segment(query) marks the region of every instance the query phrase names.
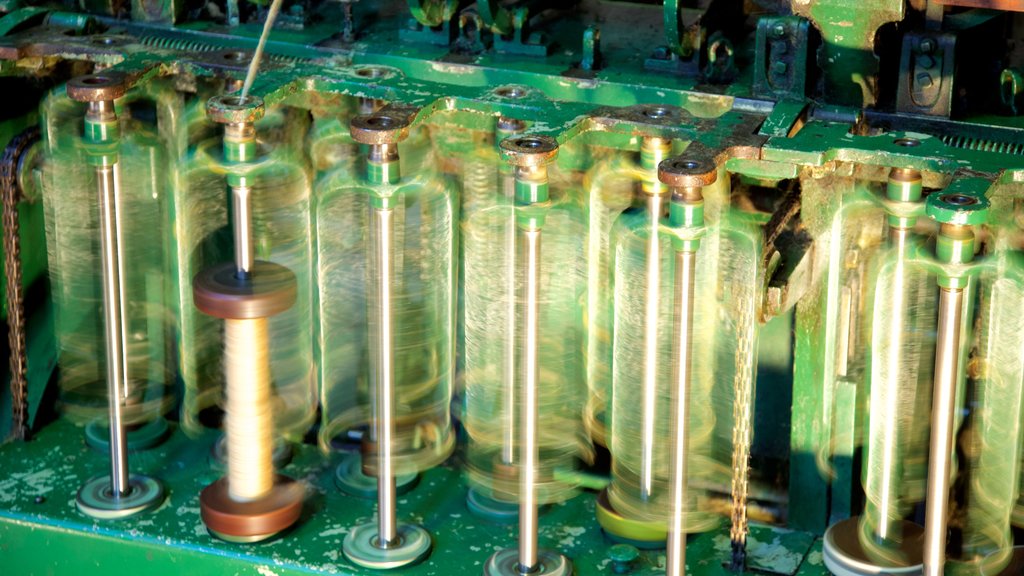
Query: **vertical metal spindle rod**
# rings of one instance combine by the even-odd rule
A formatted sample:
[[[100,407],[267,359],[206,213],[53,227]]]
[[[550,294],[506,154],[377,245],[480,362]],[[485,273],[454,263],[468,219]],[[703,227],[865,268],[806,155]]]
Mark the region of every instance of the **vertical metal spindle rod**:
[[[945,570],[948,515],[957,406],[956,401],[958,381],[960,376],[961,334],[966,291],[970,285],[970,278],[962,266],[973,259],[976,239],[972,226],[985,223],[988,215],[989,202],[982,191],[972,189],[970,180],[953,182],[945,193],[928,195],[926,213],[941,224],[936,241],[936,254],[940,262],[955,265],[941,270],[938,276],[939,302],[931,417],[923,554],[923,576],[942,576]]]
[[[670,416],[672,429],[669,477],[670,504],[667,540],[666,576],[684,576],[686,572],[686,523],[689,426],[689,399],[692,386],[694,304],[695,292],[696,257],[704,227],[704,208],[703,187],[712,184],[717,178],[717,168],[710,162],[677,158],[660,162],[658,169],[659,181],[672,187],[669,222],[678,235],[671,239],[675,251],[671,356],[671,393]],[[661,235],[656,222],[652,222],[651,236]]]
[[[516,441],[519,429],[515,380],[516,366],[516,297],[517,293],[515,268],[517,235],[514,210],[510,210],[508,221],[505,228],[504,249],[507,280],[505,288],[506,308],[505,344],[503,368],[504,397],[503,428],[503,440],[501,458],[502,463],[506,465],[514,465]],[[515,198],[515,181],[512,168],[503,163],[500,169],[498,186],[500,199],[508,202],[510,207],[514,206]],[[496,124],[497,133],[506,135],[520,132],[525,129],[525,122],[500,116]]]
[[[932,407],[925,527],[924,560],[924,576],[942,576],[944,572],[952,450],[956,410],[955,401],[959,368],[960,338],[964,290],[955,288],[941,288],[939,298],[939,311]]]
[[[646,289],[644,305],[643,360],[641,381],[643,390],[642,401],[640,486],[641,497],[646,501],[653,496],[655,475],[655,452],[661,441],[657,432],[657,417],[659,399],[658,388],[659,384],[660,344],[659,334],[661,290],[661,237],[658,231],[665,201],[665,197],[658,195],[646,195],[645,200],[646,215],[650,232],[645,248],[645,275]]]
[[[115,158],[112,162],[105,162],[95,167],[98,195],[101,259],[106,346],[107,377],[110,424],[111,491],[115,498],[130,493],[127,439],[123,418],[124,401],[127,395],[127,362],[124,348],[125,330],[124,289],[123,283],[124,271],[122,248],[123,232],[120,210],[121,197],[119,164]],[[89,102],[87,118],[97,122],[113,122],[117,120],[112,101]]]
[[[538,555],[538,508],[535,485],[539,455],[537,436],[538,423],[539,353],[538,333],[539,329],[539,300],[541,232],[539,228],[521,228],[517,229],[518,242],[517,259],[523,275],[522,291],[519,301],[522,308],[522,339],[521,380],[520,443],[521,456],[519,530],[519,568],[522,573],[532,572],[537,565]]]
[[[398,543],[398,529],[396,508],[396,484],[392,452],[395,429],[394,414],[395,390],[394,373],[395,367],[393,303],[393,263],[394,207],[372,205],[370,217],[372,250],[370,276],[374,284],[374,312],[376,316],[374,339],[375,348],[371,368],[375,393],[375,412],[373,420],[374,434],[377,446],[378,524],[377,546],[385,549]],[[372,146],[370,154],[371,161],[385,163],[397,170],[398,162],[397,147],[383,144]]]
[[[696,252],[688,250],[678,250],[675,255],[675,289],[673,324],[673,373],[674,393],[672,399],[673,425],[673,446],[671,476],[671,492],[672,512],[668,534],[666,572],[668,576],[681,576],[685,574],[686,556],[685,508],[687,497],[687,455],[689,412],[689,394],[691,386],[692,337],[694,293],[694,276],[696,265]]]
[[[661,292],[662,236],[658,231],[668,198],[668,188],[657,178],[657,166],[671,151],[671,141],[662,138],[648,137],[641,142],[641,168],[650,173],[650,179],[645,179],[640,183],[638,195],[643,199],[649,234],[645,250],[645,273],[646,291],[644,303],[643,358],[641,375],[642,395],[640,484],[641,498],[646,501],[654,496],[655,468],[655,453],[660,441],[657,432],[658,395],[659,379],[658,371],[661,345],[659,334]]]

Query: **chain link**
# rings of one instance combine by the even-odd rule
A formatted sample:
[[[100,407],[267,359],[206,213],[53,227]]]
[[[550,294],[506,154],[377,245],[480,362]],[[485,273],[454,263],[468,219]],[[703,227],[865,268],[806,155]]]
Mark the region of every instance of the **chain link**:
[[[40,133],[36,126],[25,130],[12,139],[4,150],[0,166],[0,195],[2,199],[3,244],[6,291],[8,334],[10,353],[9,363],[12,406],[12,437],[25,441],[28,437],[27,363],[25,331],[24,301],[20,252],[20,226],[18,205],[22,198],[22,191],[17,180],[18,166],[25,152],[40,139]]]
[[[731,570],[742,571],[745,565],[747,536],[749,531],[747,509],[749,486],[749,470],[752,435],[753,402],[752,377],[753,329],[754,313],[744,306],[737,321],[737,331],[738,339],[735,356],[734,400],[733,411],[734,417],[731,496],[732,500],[730,539],[732,551]]]

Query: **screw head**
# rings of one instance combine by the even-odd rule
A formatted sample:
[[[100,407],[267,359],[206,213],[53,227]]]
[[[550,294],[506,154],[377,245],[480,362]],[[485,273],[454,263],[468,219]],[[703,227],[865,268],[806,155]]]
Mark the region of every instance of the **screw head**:
[[[265,106],[262,98],[255,96],[247,96],[243,99],[237,95],[220,95],[209,99],[206,108],[207,116],[211,121],[221,124],[236,124],[253,123],[263,118],[265,111]]]
[[[538,166],[548,164],[556,158],[559,144],[553,137],[542,135],[520,135],[506,138],[500,142],[500,148],[506,161],[516,166],[525,167]]]
[[[917,47],[919,53],[924,54],[929,54],[934,52],[936,46],[934,40],[930,38],[925,38],[920,40]]]
[[[106,71],[101,73],[79,76],[69,81],[66,86],[67,96],[73,100],[81,102],[93,102],[112,101],[123,96],[127,91],[127,78],[125,74],[114,71]]]
[[[781,75],[785,74],[788,70],[788,66],[786,62],[781,61],[777,61],[772,63],[771,68],[773,73],[777,75]]]
[[[777,23],[772,26],[772,34],[777,38],[783,38],[786,34],[786,26],[782,23]]]
[[[678,188],[683,187],[702,187],[714,183],[717,179],[717,165],[705,158],[688,158],[684,156],[664,160],[659,164],[658,173],[660,181],[669,186]]]
[[[926,214],[931,218],[942,224],[965,225],[977,225],[984,224],[987,220],[991,202],[981,193],[966,191],[936,193],[929,195],[926,201]]]

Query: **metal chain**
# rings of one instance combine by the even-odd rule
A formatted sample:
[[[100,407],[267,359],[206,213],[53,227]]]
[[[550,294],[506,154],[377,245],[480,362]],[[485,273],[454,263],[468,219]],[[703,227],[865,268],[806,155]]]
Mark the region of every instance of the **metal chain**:
[[[12,403],[12,437],[25,441],[28,437],[27,363],[25,331],[24,301],[20,252],[20,227],[18,205],[22,197],[22,191],[17,180],[18,165],[24,153],[39,140],[41,134],[37,126],[25,130],[12,139],[4,150],[0,166],[0,195],[2,199],[3,244],[9,349],[10,388]]]
[[[749,531],[747,509],[749,486],[749,469],[752,434],[753,401],[751,356],[753,349],[753,312],[744,307],[737,321],[738,340],[735,357],[734,397],[733,414],[734,418],[731,491],[732,501],[730,537],[732,552],[730,568],[735,571],[743,571],[745,566],[747,535]]]

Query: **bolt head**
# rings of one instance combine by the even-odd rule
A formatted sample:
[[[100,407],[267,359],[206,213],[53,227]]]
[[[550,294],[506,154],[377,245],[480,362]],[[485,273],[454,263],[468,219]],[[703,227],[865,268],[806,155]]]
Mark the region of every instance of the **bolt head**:
[[[987,220],[991,202],[981,193],[960,191],[958,192],[942,192],[930,194],[926,201],[926,214],[931,218],[942,224],[965,225],[977,225],[984,224]]]
[[[782,23],[777,23],[772,26],[772,34],[777,38],[783,38],[786,34],[786,26]]]
[[[515,166],[526,167],[538,166],[548,164],[556,158],[559,145],[556,139],[549,136],[539,135],[518,135],[506,138],[500,142],[500,149],[506,161]]]
[[[781,75],[786,74],[788,70],[788,66],[786,62],[781,61],[777,61],[772,63],[771,68],[772,72],[777,75]]]
[[[717,166],[707,158],[688,158],[684,156],[663,160],[659,165],[658,174],[660,181],[669,186],[677,188],[686,187],[703,187],[714,183],[717,179]]]
[[[66,86],[67,96],[73,100],[81,102],[93,102],[112,101],[125,95],[128,87],[126,74],[114,71],[106,71],[99,73],[76,77],[68,82]]]
[[[262,118],[265,113],[265,106],[262,98],[255,96],[246,96],[244,100],[239,95],[220,95],[209,99],[206,108],[207,116],[211,121],[221,124],[237,124],[254,123]]]
[[[615,562],[631,562],[635,560],[639,557],[639,552],[637,548],[628,544],[615,544],[608,549],[608,557]]]
[[[928,54],[932,53],[935,49],[935,43],[933,39],[929,38],[925,38],[920,40],[917,47],[919,52],[923,54]]]
[[[355,116],[350,123],[350,132],[353,139],[358,143],[370,145],[396,144],[404,140],[408,135],[410,126],[418,110],[413,108],[386,108],[372,114]]]

